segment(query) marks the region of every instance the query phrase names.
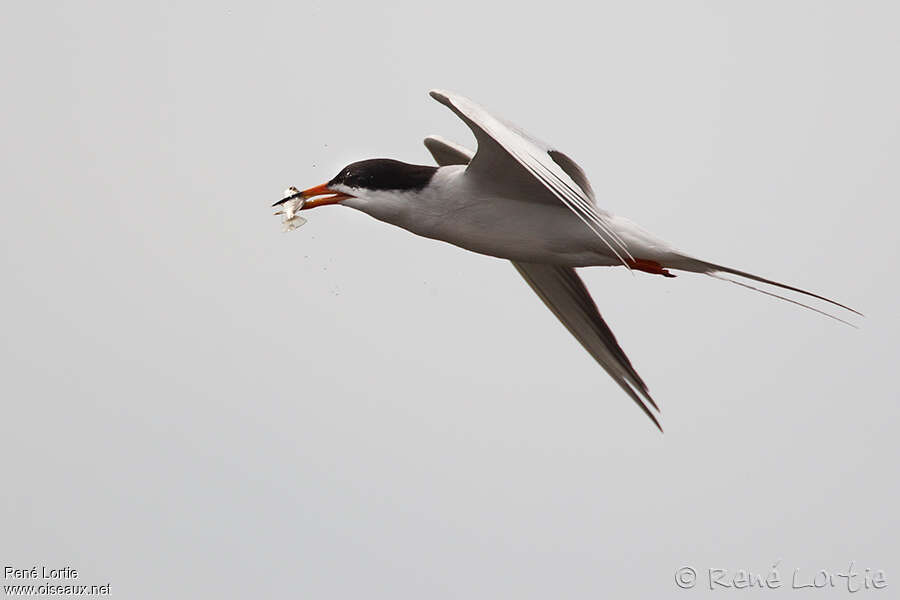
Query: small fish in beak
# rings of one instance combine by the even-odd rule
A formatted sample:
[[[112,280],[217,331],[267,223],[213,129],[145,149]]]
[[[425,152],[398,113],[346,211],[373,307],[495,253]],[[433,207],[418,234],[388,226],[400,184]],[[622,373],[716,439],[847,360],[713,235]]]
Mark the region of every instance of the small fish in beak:
[[[295,187],[291,186],[285,190],[282,200],[275,205],[280,209],[272,214],[279,215],[283,215],[282,220],[282,232],[288,232],[298,228],[308,221],[295,213],[304,208],[306,201],[301,192]]]

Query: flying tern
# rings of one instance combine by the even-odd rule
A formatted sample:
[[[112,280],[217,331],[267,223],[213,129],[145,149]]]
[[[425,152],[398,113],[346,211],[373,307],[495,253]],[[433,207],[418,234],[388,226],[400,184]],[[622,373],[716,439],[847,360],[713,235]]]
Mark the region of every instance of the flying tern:
[[[435,89],[429,95],[455,113],[469,128],[478,142],[476,152],[433,135],[423,140],[439,167],[415,165],[388,159],[370,159],[349,164],[328,182],[299,192],[293,187],[276,205],[285,216],[286,230],[304,221],[294,212],[329,205],[345,205],[424,237],[440,240],[474,252],[509,260],[534,291],[579,342],[660,430],[656,403],[600,313],[575,268],[592,266],[619,266],[665,277],[674,277],[672,269],[721,277],[725,274],[744,279],[730,281],[800,305],[843,322],[848,322],[814,307],[751,285],[746,280],[801,294],[859,315],[857,311],[817,294],[756,275],[689,256],[630,221],[600,208],[584,171],[572,159],[460,95]]]

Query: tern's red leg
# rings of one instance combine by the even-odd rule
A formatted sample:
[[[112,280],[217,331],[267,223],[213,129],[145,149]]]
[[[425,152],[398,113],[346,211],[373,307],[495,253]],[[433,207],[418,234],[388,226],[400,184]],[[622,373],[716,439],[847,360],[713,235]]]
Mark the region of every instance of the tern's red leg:
[[[675,275],[671,273],[659,263],[655,261],[640,259],[636,259],[630,262],[630,266],[632,269],[641,271],[652,274],[662,275],[666,277],[675,277]]]

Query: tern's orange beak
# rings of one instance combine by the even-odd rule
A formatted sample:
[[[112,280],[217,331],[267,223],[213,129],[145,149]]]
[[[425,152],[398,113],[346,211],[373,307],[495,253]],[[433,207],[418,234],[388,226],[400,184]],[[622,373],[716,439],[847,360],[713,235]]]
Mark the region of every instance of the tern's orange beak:
[[[327,183],[312,187],[290,196],[284,198],[273,205],[276,206],[295,198],[299,196],[307,200],[301,208],[303,210],[326,205],[336,204],[344,200],[353,196],[339,192],[328,188]]]

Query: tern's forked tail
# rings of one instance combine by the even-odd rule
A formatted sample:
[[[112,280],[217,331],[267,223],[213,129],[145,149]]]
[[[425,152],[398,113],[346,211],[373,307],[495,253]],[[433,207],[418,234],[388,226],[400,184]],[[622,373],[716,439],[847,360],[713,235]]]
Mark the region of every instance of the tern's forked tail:
[[[858,326],[826,311],[782,295],[724,276],[731,275],[794,292],[825,302],[859,316],[864,316],[860,312],[833,300],[806,290],[755,275],[750,273],[683,255],[679,255],[675,260],[667,261],[666,266],[673,269],[704,274],[795,304],[826,316],[853,327]]]

